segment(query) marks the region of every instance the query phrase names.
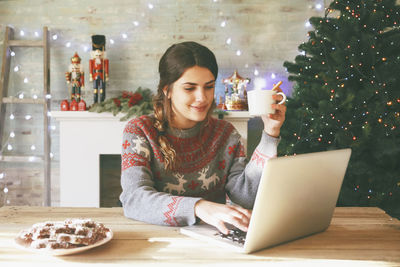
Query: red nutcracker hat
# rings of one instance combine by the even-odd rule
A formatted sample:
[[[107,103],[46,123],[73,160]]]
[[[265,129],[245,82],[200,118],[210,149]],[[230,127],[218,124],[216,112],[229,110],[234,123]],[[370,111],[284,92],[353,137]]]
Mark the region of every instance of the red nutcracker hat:
[[[77,53],[76,51],[73,57],[71,57],[71,62],[74,63],[80,63],[81,61],[81,59]]]

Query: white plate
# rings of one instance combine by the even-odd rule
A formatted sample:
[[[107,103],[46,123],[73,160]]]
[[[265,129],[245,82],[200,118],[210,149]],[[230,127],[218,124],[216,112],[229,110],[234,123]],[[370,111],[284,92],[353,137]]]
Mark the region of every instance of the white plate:
[[[17,237],[14,239],[17,246],[17,247],[26,251],[34,252],[36,253],[40,253],[53,256],[58,256],[69,255],[83,252],[84,251],[100,246],[108,242],[112,239],[113,235],[113,233],[111,229],[110,228],[108,233],[107,231],[106,237],[100,241],[94,244],[80,247],[76,248],[64,249],[47,249],[49,248],[36,249],[26,245],[23,241]]]

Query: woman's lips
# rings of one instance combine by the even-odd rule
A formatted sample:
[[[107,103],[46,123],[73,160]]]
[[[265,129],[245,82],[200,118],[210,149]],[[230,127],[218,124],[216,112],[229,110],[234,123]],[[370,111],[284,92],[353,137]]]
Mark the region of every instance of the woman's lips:
[[[191,109],[192,107],[195,111],[199,112],[203,112],[206,111],[207,107],[207,105],[203,105],[205,106],[191,106]]]

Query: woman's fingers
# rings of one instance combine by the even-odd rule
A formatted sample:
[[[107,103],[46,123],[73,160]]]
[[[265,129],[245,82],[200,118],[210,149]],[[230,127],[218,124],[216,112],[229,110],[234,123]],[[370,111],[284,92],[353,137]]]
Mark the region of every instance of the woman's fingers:
[[[283,100],[283,96],[282,95],[274,94],[276,95],[272,95],[273,100],[279,103],[280,102]],[[282,103],[283,106],[285,103]]]
[[[195,212],[196,216],[203,220],[203,221],[216,227],[220,231],[225,234],[228,234],[228,229],[225,224],[226,223],[230,224],[242,230],[243,231],[247,231],[251,216],[251,211],[245,209],[237,206],[226,205],[203,200],[201,200],[195,204]]]
[[[272,104],[271,108],[275,109],[275,113],[273,114],[269,114],[269,118],[273,119],[274,120],[279,120],[284,118],[286,112],[286,108],[287,109],[285,105],[273,104]]]
[[[285,105],[281,104],[272,104],[271,107],[276,110],[281,112],[285,113],[287,108]]]
[[[222,218],[221,219],[225,222],[230,224],[238,228],[243,231],[247,231],[250,220],[249,212],[245,211],[241,212],[237,207],[231,206],[226,206],[229,208],[228,212],[224,213]]]
[[[228,234],[229,232],[229,231],[225,224],[222,220],[219,220],[216,225],[214,225],[220,232],[224,234]]]

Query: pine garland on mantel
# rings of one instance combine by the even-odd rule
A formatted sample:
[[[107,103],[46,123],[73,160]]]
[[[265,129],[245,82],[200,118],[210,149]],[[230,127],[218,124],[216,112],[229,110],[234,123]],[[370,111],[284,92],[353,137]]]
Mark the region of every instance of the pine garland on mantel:
[[[153,92],[147,88],[143,88],[139,87],[135,92],[123,91],[121,96],[114,98],[108,99],[103,102],[94,104],[89,108],[88,112],[98,112],[96,113],[109,112],[115,116],[120,112],[126,114],[119,120],[124,121],[129,119],[132,117],[136,117],[147,114],[153,113],[153,103],[152,105]]]

